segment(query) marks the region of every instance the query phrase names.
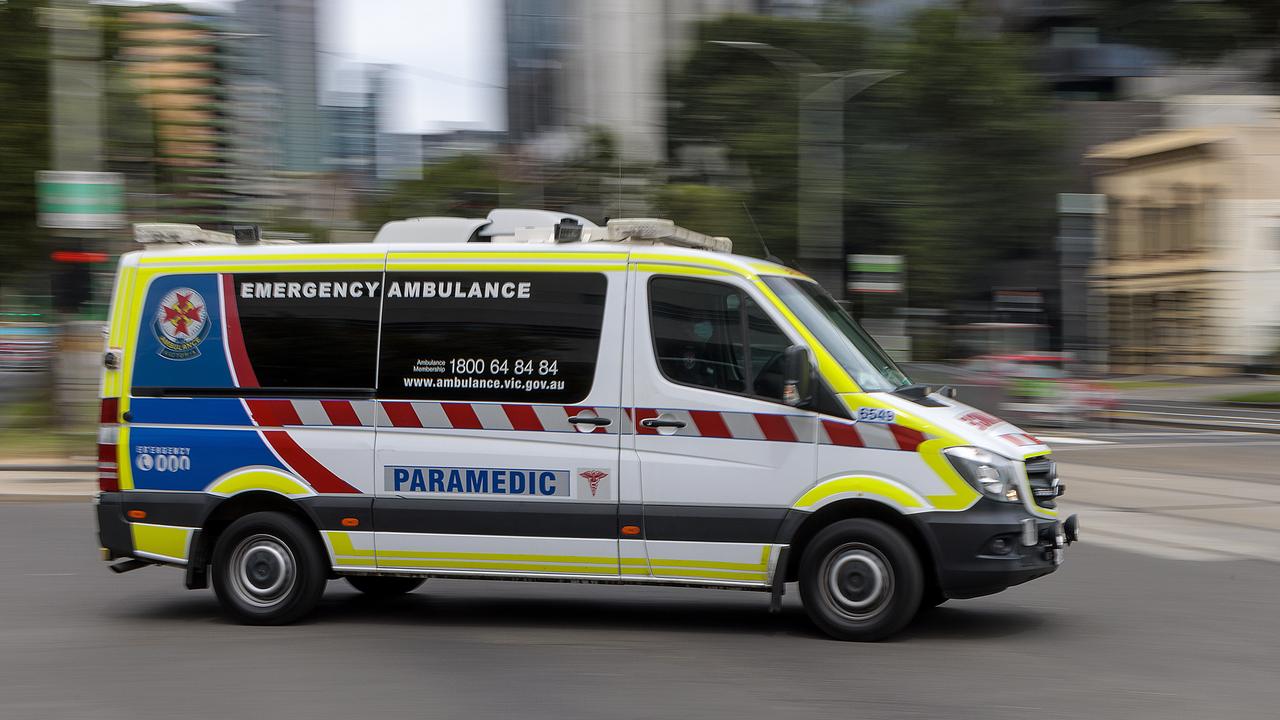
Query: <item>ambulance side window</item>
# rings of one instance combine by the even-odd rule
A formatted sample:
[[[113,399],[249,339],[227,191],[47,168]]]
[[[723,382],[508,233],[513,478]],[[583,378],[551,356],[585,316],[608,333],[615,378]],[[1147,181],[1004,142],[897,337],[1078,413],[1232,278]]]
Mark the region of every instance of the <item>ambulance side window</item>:
[[[333,272],[329,273],[234,273],[232,285],[247,357],[259,387],[286,389],[346,389],[373,390],[378,318],[382,277],[380,272],[362,273]]]
[[[575,404],[589,396],[594,378],[606,299],[607,277],[598,273],[492,272],[388,272],[384,307],[378,397],[389,398],[454,401]]]
[[[782,357],[790,341],[752,298],[734,286],[719,282],[679,278],[655,277],[649,284],[650,317],[656,358],[662,374],[672,382],[726,392],[778,400],[782,394]]]

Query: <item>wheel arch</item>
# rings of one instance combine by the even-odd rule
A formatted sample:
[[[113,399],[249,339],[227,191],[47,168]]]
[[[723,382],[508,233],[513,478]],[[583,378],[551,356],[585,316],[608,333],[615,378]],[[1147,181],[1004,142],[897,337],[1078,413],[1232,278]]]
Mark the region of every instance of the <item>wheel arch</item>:
[[[899,531],[908,539],[925,569],[925,579],[929,586],[936,587],[939,581],[934,551],[920,524],[910,516],[902,513],[887,503],[865,498],[852,498],[831,502],[812,512],[791,509],[784,521],[779,542],[788,546],[787,563],[784,576],[787,582],[798,581],[801,563],[807,545],[820,530],[836,522],[848,519],[861,518],[879,520]]]
[[[193,589],[207,587],[207,569],[217,542],[223,531],[237,519],[256,512],[279,512],[296,518],[314,533],[317,539],[322,542],[316,518],[300,503],[278,492],[267,490],[247,490],[224,498],[220,498],[212,505],[192,545],[187,566],[187,587]]]

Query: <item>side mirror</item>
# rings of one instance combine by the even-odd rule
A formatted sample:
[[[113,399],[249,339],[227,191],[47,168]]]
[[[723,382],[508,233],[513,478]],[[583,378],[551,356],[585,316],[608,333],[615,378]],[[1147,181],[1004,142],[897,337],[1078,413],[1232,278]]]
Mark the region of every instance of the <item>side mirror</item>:
[[[812,396],[811,390],[813,369],[808,349],[801,345],[792,345],[785,350],[784,357],[784,368],[785,378],[783,387],[782,400],[785,404],[794,407],[803,407],[808,405]]]

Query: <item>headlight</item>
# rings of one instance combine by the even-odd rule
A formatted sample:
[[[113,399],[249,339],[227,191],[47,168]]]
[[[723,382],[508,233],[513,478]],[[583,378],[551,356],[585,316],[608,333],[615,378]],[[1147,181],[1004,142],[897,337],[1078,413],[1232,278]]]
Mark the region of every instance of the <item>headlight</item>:
[[[995,500],[1005,502],[1019,502],[1018,479],[1015,461],[976,447],[964,446],[948,448],[944,452],[955,469],[966,481],[983,495]]]

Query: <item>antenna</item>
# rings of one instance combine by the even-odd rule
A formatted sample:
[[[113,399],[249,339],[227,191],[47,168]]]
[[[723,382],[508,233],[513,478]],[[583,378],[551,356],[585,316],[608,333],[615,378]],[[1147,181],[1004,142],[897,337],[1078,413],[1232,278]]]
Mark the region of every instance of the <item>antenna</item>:
[[[747,216],[753,227],[753,229],[764,251],[766,260],[782,265],[787,264],[771,252],[752,215],[745,201],[740,201]]]

